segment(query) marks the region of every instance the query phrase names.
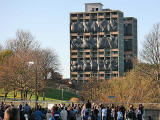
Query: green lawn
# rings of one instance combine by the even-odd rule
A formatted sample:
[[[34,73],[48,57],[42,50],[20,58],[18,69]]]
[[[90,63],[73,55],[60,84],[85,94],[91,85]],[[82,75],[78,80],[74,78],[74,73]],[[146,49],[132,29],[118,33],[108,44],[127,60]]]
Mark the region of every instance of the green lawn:
[[[62,100],[62,90],[60,90],[53,88],[48,88],[45,93],[45,100],[49,100],[47,101],[54,100],[58,100],[56,101],[61,100]],[[63,100],[68,101],[69,100],[73,97],[78,97],[78,96],[72,93],[65,91],[63,91]],[[7,97],[8,98],[13,98],[14,97],[13,92],[10,92]],[[0,91],[0,97],[3,98],[4,96],[4,94],[2,93],[4,93],[1,89]],[[20,93],[18,93],[16,99],[20,99]],[[35,95],[32,95],[31,100],[35,100]],[[42,94],[41,96],[40,94],[39,100],[43,100]],[[28,99],[30,95],[31,94],[28,94]]]

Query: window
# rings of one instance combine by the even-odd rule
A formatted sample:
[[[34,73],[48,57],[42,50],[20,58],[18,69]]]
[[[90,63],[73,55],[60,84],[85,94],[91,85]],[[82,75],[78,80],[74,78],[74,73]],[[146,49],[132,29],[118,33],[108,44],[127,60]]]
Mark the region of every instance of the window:
[[[90,58],[86,58],[86,60],[90,60]]]
[[[132,40],[130,39],[126,40],[124,40],[124,51],[132,51]]]
[[[96,8],[96,11],[98,11],[98,8]]]
[[[106,51],[105,54],[106,56],[110,56],[110,51]]]
[[[75,52],[70,53],[73,55],[77,55],[77,53]]]
[[[103,13],[99,13],[99,16],[103,16],[105,14]]]
[[[72,73],[72,77],[77,77],[77,75],[73,74]]]
[[[117,15],[117,12],[113,12],[110,14],[114,15]]]
[[[84,15],[87,16],[89,16],[89,14]]]
[[[118,77],[118,74],[112,74],[112,77]]]
[[[71,14],[71,17],[77,17],[77,14]]]
[[[100,77],[104,77],[104,74],[100,74]]]
[[[105,76],[107,80],[108,79],[110,78],[110,74],[106,74]]]
[[[80,74],[80,77],[83,77],[83,74]]]
[[[83,18],[83,14],[79,14],[79,16],[78,14],[79,18]]]
[[[112,54],[118,54],[118,51],[112,51]]]
[[[79,55],[83,55],[83,52],[79,52]]]
[[[99,52],[100,55],[103,55],[105,53],[103,52]]]
[[[90,52],[86,52],[86,55],[90,55]]]
[[[127,36],[131,36],[132,34],[132,24],[124,24],[124,35]]]
[[[90,77],[90,74],[86,74],[85,77]]]

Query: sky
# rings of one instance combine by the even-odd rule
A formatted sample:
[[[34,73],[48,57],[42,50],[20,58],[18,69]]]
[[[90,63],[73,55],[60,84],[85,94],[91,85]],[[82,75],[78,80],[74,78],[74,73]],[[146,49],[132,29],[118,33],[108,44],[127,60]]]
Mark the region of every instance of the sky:
[[[61,67],[60,71],[65,79],[70,77],[70,47],[69,20],[69,16],[70,12],[81,12],[85,11],[85,3],[92,3],[99,2],[103,4],[103,8],[107,8],[117,10],[124,12],[124,16],[129,17],[131,16],[137,18],[138,22],[138,51],[140,51],[145,38],[145,35],[151,31],[153,24],[160,23],[160,15],[159,13],[160,9],[159,4],[160,6],[160,0],[0,0],[0,44],[5,45],[5,41],[12,38],[15,38],[15,34],[17,30],[21,29],[25,31],[30,31],[35,38],[35,39],[39,41],[43,49],[44,48],[49,48],[54,50],[58,56],[60,61]]]

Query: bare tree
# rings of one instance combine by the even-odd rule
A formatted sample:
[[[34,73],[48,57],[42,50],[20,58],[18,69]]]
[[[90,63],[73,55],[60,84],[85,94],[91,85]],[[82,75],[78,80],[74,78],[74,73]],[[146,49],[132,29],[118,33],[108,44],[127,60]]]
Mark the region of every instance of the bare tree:
[[[34,40],[34,38],[30,32],[27,32],[22,30],[18,30],[16,33],[16,37],[15,39],[11,39],[7,41],[7,49],[9,49],[13,51],[14,52],[22,50],[24,51],[33,50],[39,48],[40,46],[38,42]]]
[[[143,48],[140,54],[143,61],[147,64],[149,65],[147,65],[143,64],[140,68],[140,70],[144,72],[145,74],[150,76],[154,78],[155,78],[156,81],[159,85],[159,92],[160,90],[160,24],[155,24],[153,27],[152,31],[148,34],[146,36],[146,40],[144,41]]]
[[[45,93],[45,89],[47,85],[47,80],[48,74],[52,71],[50,70],[57,71],[59,70],[59,65],[58,61],[57,56],[54,52],[53,50],[49,49],[42,49],[41,51],[40,49],[39,55],[41,67],[42,73],[41,71],[42,75],[42,78],[44,78],[43,81],[42,88],[41,86],[43,95],[43,100],[45,99],[44,95]]]
[[[40,46],[37,41],[34,40],[34,38],[30,32],[26,32],[22,30],[18,30],[16,33],[16,37],[15,39],[11,39],[7,41],[7,49],[10,49],[14,54],[14,58],[12,59],[17,59],[17,62],[15,64],[15,69],[17,69],[15,74],[17,74],[14,76],[17,76],[17,84],[18,82],[20,86],[19,86],[21,93],[21,100],[22,98],[26,99],[28,90],[29,91],[33,91],[32,88],[36,88],[32,86],[31,81],[35,77],[31,77],[34,76],[30,74],[28,68],[29,67],[28,64],[31,60],[32,61],[33,52],[32,51],[36,50],[34,49],[39,49]]]
[[[0,53],[3,49],[3,47],[0,43]]]

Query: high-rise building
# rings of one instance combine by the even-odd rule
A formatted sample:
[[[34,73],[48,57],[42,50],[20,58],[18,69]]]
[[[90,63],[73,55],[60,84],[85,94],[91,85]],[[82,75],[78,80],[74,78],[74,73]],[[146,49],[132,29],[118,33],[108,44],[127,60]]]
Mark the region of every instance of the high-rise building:
[[[86,3],[85,6],[85,12],[74,12],[70,14],[70,72],[71,80],[74,80],[78,82],[83,82],[87,80],[93,76],[98,80],[106,80],[118,76],[123,76],[124,72],[130,70],[133,66],[133,62],[137,55],[137,23],[136,19],[131,17],[126,17],[128,18],[123,17],[123,12],[117,10],[103,9],[103,5],[100,3]]]

